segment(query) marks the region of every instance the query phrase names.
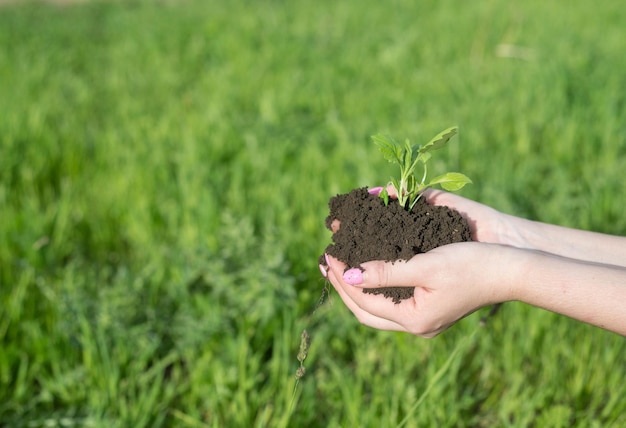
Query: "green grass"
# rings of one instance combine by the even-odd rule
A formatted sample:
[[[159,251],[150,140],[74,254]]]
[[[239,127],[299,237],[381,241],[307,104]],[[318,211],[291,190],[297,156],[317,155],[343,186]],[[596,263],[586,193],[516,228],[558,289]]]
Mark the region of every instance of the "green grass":
[[[483,328],[476,327],[481,313],[470,316],[433,341],[361,327],[335,294],[313,314],[324,287],[315,261],[331,237],[323,225],[329,196],[360,186],[383,184],[393,171],[370,142],[369,135],[386,132],[418,142],[455,123],[461,131],[432,170],[461,170],[475,181],[462,194],[514,214],[575,227],[625,235],[626,105],[626,12],[619,2],[457,1],[190,1],[176,2],[109,2],[58,6],[19,2],[0,7],[0,426],[183,427],[273,427],[406,426],[626,426],[626,342],[622,337],[522,304],[508,304]],[[313,337],[304,376],[293,397],[300,333],[305,327]]]

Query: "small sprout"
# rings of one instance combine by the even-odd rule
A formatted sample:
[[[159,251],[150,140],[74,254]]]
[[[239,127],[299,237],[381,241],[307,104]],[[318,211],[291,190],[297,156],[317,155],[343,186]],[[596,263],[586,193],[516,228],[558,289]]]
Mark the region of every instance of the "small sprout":
[[[468,177],[461,173],[451,172],[438,176],[427,182],[427,163],[432,156],[431,151],[436,150],[444,146],[458,131],[458,127],[451,127],[440,133],[424,145],[412,145],[408,139],[402,145],[392,138],[384,135],[377,135],[372,137],[373,141],[378,147],[388,161],[400,165],[400,179],[392,178],[390,183],[396,191],[399,203],[407,210],[411,210],[418,200],[424,190],[438,184],[444,189],[450,191],[458,191],[467,184],[472,182]],[[389,201],[389,194],[385,188],[379,195],[387,206]],[[422,165],[423,171],[419,179],[415,171],[418,164]]]

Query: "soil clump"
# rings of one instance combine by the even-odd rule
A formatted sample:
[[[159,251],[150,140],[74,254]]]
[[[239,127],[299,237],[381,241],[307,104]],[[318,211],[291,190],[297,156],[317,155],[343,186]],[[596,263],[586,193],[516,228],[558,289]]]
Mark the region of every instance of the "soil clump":
[[[360,267],[361,263],[373,260],[395,261],[411,259],[414,255],[427,252],[437,247],[458,242],[471,241],[471,231],[468,223],[459,213],[444,206],[434,206],[427,203],[424,198],[420,198],[411,211],[407,211],[394,199],[386,206],[380,197],[369,194],[367,187],[352,190],[348,193],[336,195],[329,200],[329,214],[325,221],[326,226],[330,231],[332,222],[336,219],[340,221],[340,227],[332,236],[332,243],[327,246],[325,252],[347,264],[347,269]],[[397,303],[414,296],[414,287],[388,287],[364,289],[364,293],[381,294]],[[323,254],[320,258],[320,263],[324,263]]]

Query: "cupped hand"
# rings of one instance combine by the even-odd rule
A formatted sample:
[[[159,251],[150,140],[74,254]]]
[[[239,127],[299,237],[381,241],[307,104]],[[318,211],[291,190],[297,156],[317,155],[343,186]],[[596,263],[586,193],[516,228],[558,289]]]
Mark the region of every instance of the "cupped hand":
[[[327,256],[326,276],[346,305],[363,325],[385,330],[403,331],[424,337],[434,337],[462,318],[487,305],[510,300],[511,292],[506,280],[506,259],[512,249],[498,245],[469,242],[464,242],[443,246],[415,256],[411,260],[394,262],[372,261],[361,264],[363,271],[357,268],[345,271],[346,265],[331,256]],[[414,296],[397,304],[381,295],[365,294],[362,289],[378,287],[415,287]]]

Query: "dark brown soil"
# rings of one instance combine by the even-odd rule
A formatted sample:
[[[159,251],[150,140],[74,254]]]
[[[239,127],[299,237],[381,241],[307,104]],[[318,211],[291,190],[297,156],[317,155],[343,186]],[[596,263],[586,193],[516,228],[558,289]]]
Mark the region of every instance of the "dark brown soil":
[[[325,222],[327,228],[331,230],[331,223],[336,219],[340,221],[340,229],[332,235],[332,242],[324,251],[347,264],[347,269],[357,267],[366,261],[377,260],[394,261],[411,259],[415,255],[447,244],[472,240],[470,228],[466,220],[457,212],[442,206],[431,206],[422,197],[410,212],[404,209],[396,200],[391,200],[386,207],[381,198],[369,194],[366,188],[358,188],[346,194],[341,194],[331,198],[329,202],[330,213]],[[408,287],[390,287],[386,288],[364,289],[364,293],[381,294],[397,303],[413,296],[415,289]],[[319,263],[325,263],[322,255]]]

